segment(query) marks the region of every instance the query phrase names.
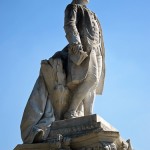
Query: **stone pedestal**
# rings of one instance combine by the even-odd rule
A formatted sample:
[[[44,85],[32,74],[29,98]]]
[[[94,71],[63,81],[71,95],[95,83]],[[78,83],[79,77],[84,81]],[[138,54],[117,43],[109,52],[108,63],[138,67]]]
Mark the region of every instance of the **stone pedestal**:
[[[17,145],[17,147],[13,150],[46,150],[55,149],[56,148],[54,145],[54,148],[51,144],[45,143],[41,143],[37,144],[27,144]]]
[[[13,150],[132,150],[131,146],[129,141],[126,141],[121,138],[118,131],[102,118],[96,115],[89,115],[91,116],[86,116],[78,118],[72,119],[64,120],[53,122],[50,133],[47,139],[44,143],[34,144],[25,144],[19,145]]]

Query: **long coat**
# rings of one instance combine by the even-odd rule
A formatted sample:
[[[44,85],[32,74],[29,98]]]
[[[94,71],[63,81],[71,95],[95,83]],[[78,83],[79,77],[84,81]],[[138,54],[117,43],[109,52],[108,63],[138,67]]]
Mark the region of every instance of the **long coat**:
[[[99,79],[99,83],[97,89],[97,94],[102,94],[104,84],[105,70],[105,53],[103,39],[101,27],[97,17],[96,16],[93,12],[92,12],[85,6],[77,4],[70,4],[66,7],[65,14],[65,19],[64,28],[66,33],[66,37],[70,45],[71,44],[75,43],[80,44],[82,44],[83,48],[84,51],[88,53],[89,56],[79,65],[74,64],[71,60],[69,60],[68,67],[68,83],[79,83],[83,81],[86,77],[87,74],[90,61],[90,52],[96,45],[99,49],[100,53],[102,57],[102,68]],[[97,22],[99,30],[99,41],[95,40],[98,38],[95,38],[97,35],[94,28],[93,20],[94,18]]]

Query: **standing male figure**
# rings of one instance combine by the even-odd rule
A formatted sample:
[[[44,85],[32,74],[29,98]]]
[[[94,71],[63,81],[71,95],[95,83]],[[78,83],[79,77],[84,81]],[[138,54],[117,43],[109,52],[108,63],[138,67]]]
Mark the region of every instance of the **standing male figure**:
[[[69,43],[69,47],[68,54],[69,52],[68,65],[68,77],[67,86],[73,93],[70,106],[67,112],[65,113],[64,118],[68,119],[76,117],[76,112],[79,108],[80,105],[83,101],[84,107],[84,115],[92,114],[93,104],[95,94],[102,94],[103,87],[104,83],[105,70],[104,57],[104,46],[101,27],[98,19],[95,14],[86,7],[86,4],[88,4],[89,0],[73,0],[72,3],[67,6],[65,12],[65,19],[64,28],[66,33],[66,37]]]

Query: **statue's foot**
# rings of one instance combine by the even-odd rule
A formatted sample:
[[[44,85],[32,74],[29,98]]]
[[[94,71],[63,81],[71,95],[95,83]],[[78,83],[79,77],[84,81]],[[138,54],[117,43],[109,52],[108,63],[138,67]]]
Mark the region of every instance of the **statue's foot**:
[[[69,111],[64,114],[64,119],[68,119],[77,118],[78,116],[76,113],[76,111]]]

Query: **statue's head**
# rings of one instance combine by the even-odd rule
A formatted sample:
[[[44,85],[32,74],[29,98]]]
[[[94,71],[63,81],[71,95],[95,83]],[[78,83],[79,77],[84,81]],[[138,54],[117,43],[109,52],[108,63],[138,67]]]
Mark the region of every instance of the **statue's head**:
[[[89,0],[73,0],[72,3],[76,4],[87,5],[89,2]]]

